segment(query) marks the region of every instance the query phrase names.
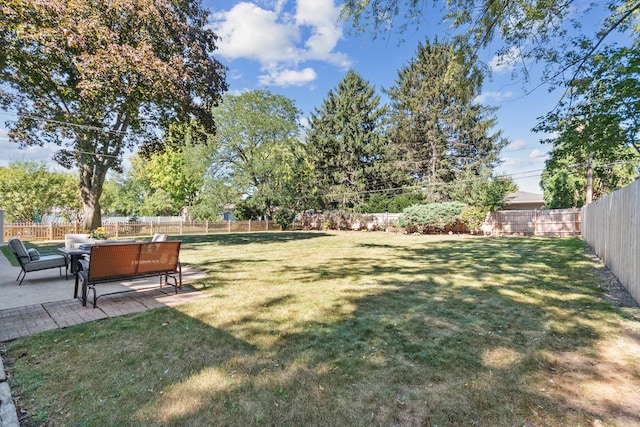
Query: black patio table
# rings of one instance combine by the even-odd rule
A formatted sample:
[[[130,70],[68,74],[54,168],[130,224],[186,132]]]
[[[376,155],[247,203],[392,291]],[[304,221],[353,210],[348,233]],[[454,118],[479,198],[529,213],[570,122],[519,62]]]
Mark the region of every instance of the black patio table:
[[[84,248],[70,249],[63,247],[57,248],[58,252],[64,255],[69,259],[69,263],[71,267],[71,273],[76,274],[78,269],[78,261],[84,256],[90,254],[91,248]]]

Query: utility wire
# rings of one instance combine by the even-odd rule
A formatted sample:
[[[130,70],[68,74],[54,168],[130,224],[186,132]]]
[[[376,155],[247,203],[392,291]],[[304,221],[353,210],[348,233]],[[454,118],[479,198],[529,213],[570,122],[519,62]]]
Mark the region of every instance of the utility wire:
[[[20,114],[13,112],[0,112],[0,114],[20,118],[24,118],[36,121],[44,121],[57,124],[64,126],[73,127],[88,130],[94,131],[98,131],[104,133],[118,135],[126,135],[126,131],[115,130],[105,129],[101,127],[70,122],[57,120],[44,117],[27,114]]]

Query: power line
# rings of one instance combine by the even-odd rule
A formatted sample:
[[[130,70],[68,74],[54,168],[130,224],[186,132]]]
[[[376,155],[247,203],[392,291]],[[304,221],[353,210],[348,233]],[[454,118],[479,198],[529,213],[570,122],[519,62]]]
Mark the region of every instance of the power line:
[[[36,121],[43,121],[58,124],[64,126],[73,127],[87,130],[96,131],[109,134],[120,135],[126,135],[127,131],[105,129],[101,127],[58,120],[48,118],[29,114],[19,114],[15,112],[0,112],[1,114],[13,117],[30,119]]]
[[[464,180],[459,180],[454,182],[426,183],[400,187],[393,187],[384,189],[355,191],[345,192],[327,193],[320,197],[328,197],[337,198],[352,195],[382,194],[397,191],[402,191],[398,194],[410,194],[414,193],[418,190],[424,190],[428,188],[446,189],[461,184],[483,181],[487,179],[480,177]],[[535,169],[516,173],[498,175],[492,179],[510,178],[514,180],[537,177],[544,169]],[[602,165],[596,167],[608,167],[623,164],[638,162],[638,159],[630,159],[626,160],[620,160],[607,163]],[[585,163],[579,164],[569,165],[568,168],[573,168],[586,165]]]

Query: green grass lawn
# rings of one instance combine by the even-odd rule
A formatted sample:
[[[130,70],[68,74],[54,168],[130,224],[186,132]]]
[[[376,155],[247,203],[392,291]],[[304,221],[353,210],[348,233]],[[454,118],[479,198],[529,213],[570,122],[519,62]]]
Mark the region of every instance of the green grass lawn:
[[[177,426],[237,425],[346,426],[371,425],[481,426],[629,425],[630,420],[639,423],[640,381],[640,329],[636,309],[619,309],[605,301],[601,278],[584,244],[580,239],[407,236],[388,233],[316,233],[296,232],[183,237],[182,262],[208,272],[208,277],[194,285],[210,297],[180,306],[84,324],[20,339],[5,345],[11,387],[34,424],[70,426],[172,425]]]

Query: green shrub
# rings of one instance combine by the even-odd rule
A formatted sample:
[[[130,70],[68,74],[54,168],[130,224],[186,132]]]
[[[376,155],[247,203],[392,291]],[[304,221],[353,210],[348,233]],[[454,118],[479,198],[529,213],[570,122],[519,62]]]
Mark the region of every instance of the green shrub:
[[[441,203],[436,203],[413,205],[405,209],[399,219],[399,225],[407,230],[407,232],[420,232],[424,233],[431,231],[444,230],[447,226],[455,224],[460,217],[461,212],[467,205],[460,202],[443,202]]]
[[[277,211],[274,215],[274,219],[275,223],[281,226],[283,230],[287,230],[292,223],[295,217],[295,213],[286,209],[282,209]]]
[[[471,232],[478,232],[482,225],[487,214],[487,209],[475,206],[466,206],[462,211],[460,215],[461,220]]]

